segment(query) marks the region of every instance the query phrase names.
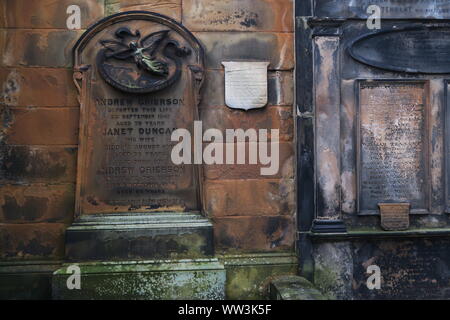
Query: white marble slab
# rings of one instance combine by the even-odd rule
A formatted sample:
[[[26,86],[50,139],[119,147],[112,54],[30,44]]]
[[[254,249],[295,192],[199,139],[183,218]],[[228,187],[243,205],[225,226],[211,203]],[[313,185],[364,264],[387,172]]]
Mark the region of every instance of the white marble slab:
[[[227,61],[222,63],[225,68],[225,102],[228,107],[236,109],[251,110],[249,109],[261,108],[267,105],[268,101],[268,83],[267,70],[269,62],[228,61]]]

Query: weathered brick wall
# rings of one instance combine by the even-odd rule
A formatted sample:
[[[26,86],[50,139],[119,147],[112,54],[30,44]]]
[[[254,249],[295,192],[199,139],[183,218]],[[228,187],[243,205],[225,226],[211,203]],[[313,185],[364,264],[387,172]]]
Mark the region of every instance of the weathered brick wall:
[[[83,28],[106,15],[127,10],[147,10],[167,15],[184,24],[203,44],[206,50],[207,73],[200,113],[204,128],[269,128],[280,129],[280,171],[275,177],[261,177],[258,165],[221,165],[205,167],[205,208],[215,225],[215,235],[218,252],[246,252],[288,250],[293,248],[295,230],[294,183],[293,70],[294,65],[293,32],[293,0],[38,0],[3,0],[0,7],[0,40],[1,127],[0,144],[0,258],[58,258],[63,256],[64,231],[73,216],[79,110],[71,69],[71,47],[84,30],[70,31],[66,29],[66,8],[74,3],[81,7]],[[269,60],[269,107],[246,112],[229,109],[224,102],[224,77],[221,61],[239,59]]]
[[[68,31],[66,25],[66,10],[69,5],[78,4],[82,10],[82,20],[84,28],[104,15],[104,1],[80,0],[41,0],[37,1],[21,0],[3,0],[0,4],[1,27],[0,36],[0,66],[1,100],[0,171],[0,259],[10,258],[41,259],[62,257],[64,249],[64,230],[72,219],[74,208],[74,191],[78,135],[79,107],[76,97],[76,91],[72,81],[71,58],[71,48],[83,31]]]

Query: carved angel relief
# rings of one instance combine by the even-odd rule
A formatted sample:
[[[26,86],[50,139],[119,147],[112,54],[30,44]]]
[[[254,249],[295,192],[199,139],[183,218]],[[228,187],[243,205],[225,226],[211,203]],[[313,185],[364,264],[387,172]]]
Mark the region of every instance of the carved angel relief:
[[[128,27],[121,27],[115,31],[116,40],[105,40],[99,41],[104,48],[98,52],[97,61],[99,73],[106,82],[115,88],[122,91],[132,93],[149,93],[158,91],[168,87],[175,83],[181,77],[181,69],[182,63],[181,58],[190,54],[190,49],[179,46],[178,42],[169,38],[169,34],[170,30],[164,30],[152,33],[142,38],[139,29],[133,33]]]

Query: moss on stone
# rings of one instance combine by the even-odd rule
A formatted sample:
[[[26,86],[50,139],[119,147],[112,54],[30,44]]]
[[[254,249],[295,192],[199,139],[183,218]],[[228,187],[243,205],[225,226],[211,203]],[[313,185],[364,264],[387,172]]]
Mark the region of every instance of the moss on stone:
[[[267,254],[223,255],[219,259],[225,266],[227,274],[226,285],[226,295],[227,299],[264,299],[268,297],[268,286],[270,282],[274,277],[282,275],[289,275],[296,274],[297,270],[297,260],[295,256],[289,253],[279,253],[275,254],[271,253]]]
[[[336,299],[336,296],[334,295],[330,289],[336,287],[337,284],[338,286],[338,281],[337,276],[334,271],[328,268],[324,267],[316,267],[314,271],[314,283],[317,288],[329,299]]]
[[[139,261],[113,262],[97,262],[78,264],[81,270],[81,290],[67,290],[66,281],[70,275],[67,271],[67,266],[56,271],[53,278],[53,297],[57,299],[159,299],[169,300],[180,299],[224,299],[225,271],[222,265],[215,259],[198,260]]]

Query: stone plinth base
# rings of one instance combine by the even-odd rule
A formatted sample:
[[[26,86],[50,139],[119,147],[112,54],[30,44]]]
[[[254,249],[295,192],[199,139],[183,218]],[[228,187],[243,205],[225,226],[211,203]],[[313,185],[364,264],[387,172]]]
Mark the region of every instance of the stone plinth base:
[[[71,265],[67,263],[53,274],[52,289],[53,299],[133,299],[166,300],[186,299],[201,300],[220,300],[225,298],[225,270],[223,265],[219,263],[217,259],[200,259],[196,260],[171,260],[104,262],[92,262],[75,264],[81,269],[81,288],[69,290],[67,286],[67,280],[73,274],[66,269]]]
[[[329,299],[349,300],[385,300],[450,299],[450,282],[449,278],[450,262],[450,229],[425,229],[421,228],[404,231],[352,230],[345,234],[310,234],[312,242],[312,249],[311,253],[314,260],[313,282],[315,287]],[[381,285],[377,288],[368,286],[368,282],[372,284],[376,282],[377,277]],[[368,281],[370,276],[372,280]]]
[[[211,257],[214,253],[213,234],[212,224],[205,218],[197,213],[161,213],[133,214],[128,213],[124,214],[109,214],[87,215],[81,217],[66,230],[66,259],[70,261],[104,261],[116,260],[191,259]]]

